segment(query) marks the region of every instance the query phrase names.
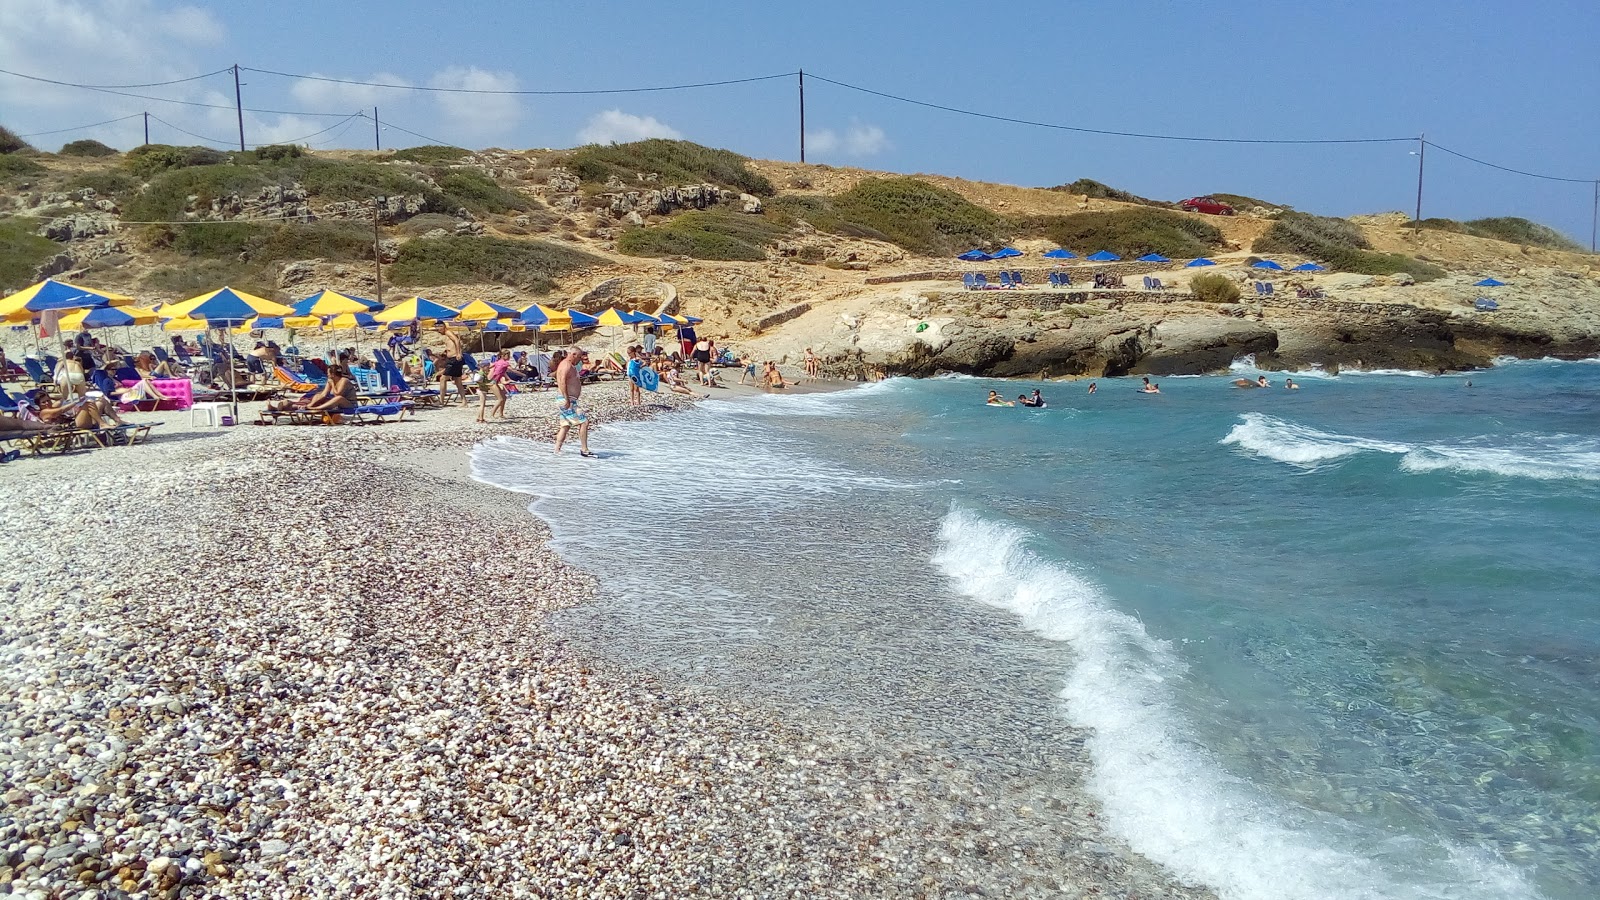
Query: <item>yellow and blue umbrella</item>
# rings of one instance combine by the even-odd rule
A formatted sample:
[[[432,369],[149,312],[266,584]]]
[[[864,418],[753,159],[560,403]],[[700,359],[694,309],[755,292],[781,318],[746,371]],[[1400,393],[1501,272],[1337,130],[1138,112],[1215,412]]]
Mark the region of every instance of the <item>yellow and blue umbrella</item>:
[[[218,325],[234,326],[259,316],[285,316],[294,314],[292,307],[226,287],[164,308],[160,311],[166,318],[190,318],[204,320],[214,327]]]
[[[264,329],[294,329],[320,326],[322,320],[314,316],[296,315],[292,316],[259,316],[248,320],[233,330],[241,334]]]
[[[204,320],[185,317],[175,317],[163,320],[162,329],[168,331],[206,331],[212,326]]]
[[[636,320],[631,312],[620,310],[614,306],[603,311],[595,317],[598,324],[606,326],[620,327],[633,324]]]
[[[24,311],[39,312],[53,310],[65,310],[131,304],[134,299],[125,295],[84,287],[53,279],[46,279],[0,300],[0,317],[10,318],[14,315]]]
[[[575,328],[590,327],[594,327],[598,325],[600,320],[595,316],[576,309],[567,309],[566,314],[571,321],[571,327]]]
[[[440,303],[420,297],[414,297],[372,315],[376,322],[388,324],[405,324],[419,320],[442,320],[455,319],[460,315],[460,311]]]
[[[378,327],[382,324],[371,313],[363,312],[353,312],[325,317],[321,321],[321,327],[326,330],[343,329],[366,329]]]
[[[108,306],[80,309],[62,316],[58,326],[63,330],[79,331],[91,328],[128,326],[152,324],[160,321],[160,316],[154,310],[131,306],[115,307]]]
[[[519,316],[519,311],[510,307],[481,300],[475,300],[461,308],[457,321],[466,322],[487,322],[503,319],[513,319]]]
[[[363,313],[370,312],[380,307],[375,302],[328,290],[323,290],[293,304],[294,313],[303,316],[332,316],[350,313]]]

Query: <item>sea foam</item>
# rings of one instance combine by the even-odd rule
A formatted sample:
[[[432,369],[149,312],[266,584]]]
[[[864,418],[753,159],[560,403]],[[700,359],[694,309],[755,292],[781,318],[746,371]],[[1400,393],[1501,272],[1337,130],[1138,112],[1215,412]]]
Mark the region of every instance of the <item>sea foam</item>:
[[[1415,444],[1379,440],[1324,431],[1269,415],[1247,412],[1219,443],[1236,446],[1261,457],[1312,470],[1356,454],[1373,453],[1400,455],[1399,469],[1415,474],[1449,471],[1470,474],[1554,480],[1559,479],[1600,480],[1600,441],[1568,435],[1519,434],[1492,438],[1476,438],[1457,445]]]
[[[1169,643],[1152,637],[1138,619],[1117,609],[1103,591],[1068,565],[1036,554],[1026,531],[954,506],[943,521],[935,563],[963,595],[1016,614],[1025,626],[1046,639],[1069,643],[1075,654],[1061,694],[1069,719],[1093,731],[1087,742],[1095,766],[1087,782],[1102,804],[1108,826],[1136,849],[1190,881],[1210,885],[1228,900],[1343,900],[1347,898],[1531,898],[1539,896],[1515,869],[1486,854],[1411,838],[1355,834],[1355,827],[1337,818],[1281,803],[1231,775],[1189,735],[1172,699],[1172,686],[1186,677],[1186,666]],[[1373,847],[1385,847],[1391,863],[1374,858]]]

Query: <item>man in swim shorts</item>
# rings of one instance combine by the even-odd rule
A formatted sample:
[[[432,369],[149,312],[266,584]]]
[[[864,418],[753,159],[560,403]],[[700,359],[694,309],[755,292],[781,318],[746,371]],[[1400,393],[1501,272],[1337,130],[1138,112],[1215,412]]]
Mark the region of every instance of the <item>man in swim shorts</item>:
[[[439,378],[440,404],[445,403],[447,399],[446,382],[453,381],[456,387],[457,395],[462,406],[468,406],[467,395],[464,388],[464,350],[461,338],[449,329],[445,322],[436,322],[434,327],[436,332],[443,338],[442,362],[438,367]]]
[[[577,346],[559,362],[555,377],[557,390],[560,397],[558,412],[558,429],[555,440],[555,453],[559,454],[568,436],[570,429],[576,426],[580,444],[580,456],[592,459],[595,455],[587,447],[588,418],[578,409],[582,386],[581,369],[587,358],[587,351]]]

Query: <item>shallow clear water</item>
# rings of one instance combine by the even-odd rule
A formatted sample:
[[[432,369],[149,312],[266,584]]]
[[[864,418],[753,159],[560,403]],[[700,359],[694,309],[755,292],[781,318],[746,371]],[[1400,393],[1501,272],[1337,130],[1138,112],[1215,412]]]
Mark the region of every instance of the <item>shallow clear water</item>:
[[[803,708],[816,706],[1004,761],[1050,753],[1062,719],[1092,728],[1093,779],[1109,825],[1139,850],[1228,897],[1589,898],[1600,877],[1600,561],[1591,534],[1600,517],[1600,364],[1535,362],[1441,379],[1388,374],[1297,377],[1303,390],[1239,390],[1222,377],[1166,379],[1159,397],[1135,393],[1136,379],[1042,386],[1048,410],[983,407],[988,388],[1015,396],[1021,385],[972,379],[898,380],[841,393],[728,402],[595,433],[602,460],[552,459],[547,447],[501,438],[474,451],[477,477],[539,496],[534,509],[554,524],[559,552],[601,575],[606,602],[567,614],[572,634],[622,659]]]

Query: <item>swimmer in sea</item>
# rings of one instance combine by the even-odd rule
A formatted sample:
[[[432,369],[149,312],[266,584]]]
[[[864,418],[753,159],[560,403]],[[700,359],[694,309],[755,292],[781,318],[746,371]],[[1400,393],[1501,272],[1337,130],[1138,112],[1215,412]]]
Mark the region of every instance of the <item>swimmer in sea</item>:
[[[1263,375],[1256,381],[1251,381],[1245,378],[1241,378],[1234,380],[1233,384],[1238,388],[1245,389],[1252,389],[1266,386],[1266,380]]]
[[[998,396],[997,391],[991,390],[986,401],[986,405],[993,406],[1015,406],[1013,402],[1004,400]]]
[[[1285,389],[1290,390],[1297,390],[1301,387],[1293,382],[1292,378],[1286,378]]]
[[[1140,392],[1151,394],[1159,394],[1160,392],[1159,384],[1152,384],[1146,378],[1146,383]]]
[[[1042,408],[1047,405],[1039,389],[1033,389],[1028,405],[1038,408]]]
[[[1097,393],[1097,383],[1093,382],[1092,381],[1089,387],[1087,393],[1091,395]]]

